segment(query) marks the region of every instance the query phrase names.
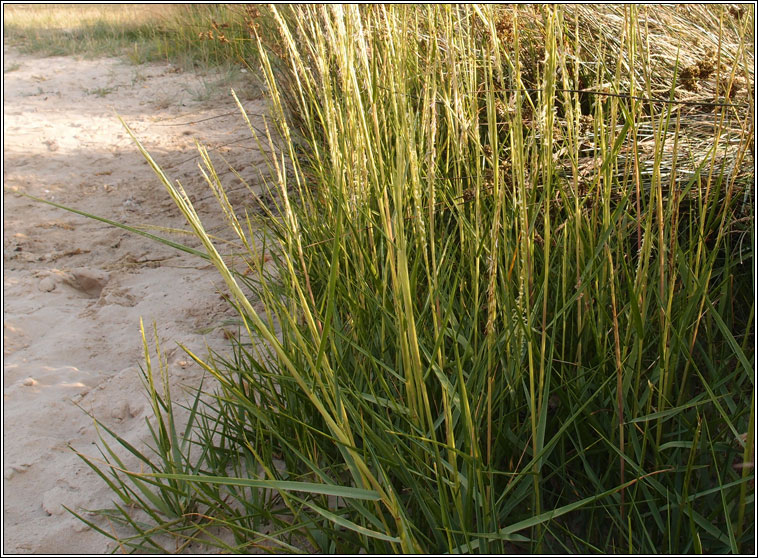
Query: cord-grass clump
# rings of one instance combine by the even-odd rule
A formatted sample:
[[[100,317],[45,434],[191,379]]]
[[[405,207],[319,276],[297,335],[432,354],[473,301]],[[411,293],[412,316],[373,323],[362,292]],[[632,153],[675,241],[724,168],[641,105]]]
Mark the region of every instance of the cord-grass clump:
[[[190,518],[197,530],[224,529],[235,541],[202,535],[209,543],[241,552],[260,545],[326,552],[509,553],[514,551],[627,553],[748,552],[753,548],[754,311],[753,236],[754,193],[752,107],[752,80],[752,9],[738,17],[722,7],[638,8],[446,6],[302,6],[257,12],[254,25],[274,120],[261,142],[279,148],[269,168],[276,206],[264,206],[266,241],[229,204],[206,155],[204,172],[248,256],[249,273],[234,275],[217,252],[184,193],[149,159],[225,279],[249,340],[237,342],[233,358],[203,364],[222,386],[193,414],[202,449],[190,473],[130,474],[133,479],[179,479],[193,490],[202,514]],[[677,79],[701,52],[682,39],[715,44],[714,65],[696,95]],[[168,519],[141,533],[144,541],[158,532],[186,536],[179,523]]]

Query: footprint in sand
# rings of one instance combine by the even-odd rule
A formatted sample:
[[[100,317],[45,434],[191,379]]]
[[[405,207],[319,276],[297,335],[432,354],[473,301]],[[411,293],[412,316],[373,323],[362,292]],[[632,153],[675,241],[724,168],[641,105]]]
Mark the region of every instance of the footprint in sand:
[[[59,480],[53,488],[43,493],[41,505],[43,509],[48,516],[55,515],[61,515],[65,512],[64,505],[71,506],[72,495],[78,490],[64,481]]]
[[[32,465],[29,463],[20,463],[22,464],[12,465],[8,466],[4,471],[4,479],[9,480],[17,474],[22,474],[26,472]]]
[[[76,268],[62,278],[68,285],[92,298],[98,298],[110,279],[110,275],[106,272],[84,268]]]

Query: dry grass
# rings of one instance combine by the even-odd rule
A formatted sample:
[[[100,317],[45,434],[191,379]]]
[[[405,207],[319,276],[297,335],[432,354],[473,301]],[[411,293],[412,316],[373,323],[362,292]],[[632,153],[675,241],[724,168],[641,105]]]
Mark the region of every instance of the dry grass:
[[[75,5],[51,4],[16,4],[4,6],[4,25],[29,32],[47,30],[67,31],[71,32],[80,27],[104,23],[116,27],[149,26],[168,15],[175,13],[182,7],[178,5],[134,4],[97,4]]]
[[[727,85],[731,83],[729,99],[750,103],[752,90],[746,85],[754,82],[754,38],[742,30],[752,28],[754,15],[749,5],[717,11],[708,5],[642,6],[633,14],[638,24],[636,30],[637,51],[635,60],[630,60],[629,52],[622,43],[629,38],[625,32],[625,19],[630,17],[629,7],[618,5],[601,6],[587,5],[571,5],[566,8],[566,21],[577,20],[581,30],[580,41],[584,59],[601,54],[609,67],[613,67],[617,54],[621,53],[621,65],[620,84],[628,88],[633,84],[629,76],[634,75],[636,84],[650,83],[649,93],[667,96],[674,80],[674,70],[678,60],[678,84],[675,94],[675,100],[713,100],[718,80],[722,96]],[[751,43],[740,48],[741,37]],[[604,53],[597,52],[603,45]]]
[[[23,52],[47,55],[80,55],[89,57],[126,55],[135,64],[166,59],[185,67],[205,66],[240,62],[240,55],[250,45],[249,36],[240,16],[241,7],[222,5],[156,4],[114,4],[70,5],[41,4],[4,6],[4,30],[6,41]],[[207,40],[209,32],[214,31],[214,20],[222,25],[231,20],[239,20],[239,25],[224,27],[225,34],[224,40]]]

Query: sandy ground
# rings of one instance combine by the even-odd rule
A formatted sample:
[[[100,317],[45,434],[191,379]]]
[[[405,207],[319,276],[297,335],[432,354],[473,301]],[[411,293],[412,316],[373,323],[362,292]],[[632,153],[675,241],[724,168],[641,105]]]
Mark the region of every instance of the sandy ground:
[[[127,224],[186,228],[185,222],[117,119],[120,113],[171,178],[181,180],[211,232],[224,231],[217,207],[197,168],[195,138],[209,146],[231,144],[211,152],[225,169],[221,154],[243,175],[254,181],[262,159],[253,146],[238,114],[195,122],[236,110],[227,88],[220,85],[223,76],[186,74],[166,64],[134,66],[117,59],[82,60],[69,57],[35,58],[4,48],[3,326],[3,553],[101,553],[111,550],[111,543],[66,512],[61,505],[83,510],[109,507],[112,498],[106,486],[68,447],[97,456],[95,428],[82,409],[90,411],[131,442],[142,445],[150,436],[145,422],[150,413],[138,370],[143,358],[138,320],[150,329],[155,321],[168,363],[174,395],[182,392],[176,385],[197,385],[202,371],[175,343],[180,342],[203,356],[210,349],[228,352],[225,330],[236,330],[234,315],[220,296],[222,285],[214,270],[204,261],[127,232],[23,197],[21,191]],[[245,200],[244,189],[230,172],[222,178],[238,200]],[[249,92],[242,100],[250,113],[265,111],[265,103]]]

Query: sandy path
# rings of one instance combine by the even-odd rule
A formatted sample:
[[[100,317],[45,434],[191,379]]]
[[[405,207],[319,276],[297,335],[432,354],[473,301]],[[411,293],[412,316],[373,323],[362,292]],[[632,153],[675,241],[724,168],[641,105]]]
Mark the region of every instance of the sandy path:
[[[145,422],[148,410],[138,371],[141,361],[140,316],[149,328],[156,322],[174,384],[196,384],[201,370],[176,346],[175,340],[204,355],[209,347],[225,352],[224,328],[235,330],[234,316],[219,296],[220,281],[205,262],[129,233],[22,197],[22,191],[121,222],[185,228],[185,223],[119,123],[114,110],[123,116],[160,164],[198,200],[198,210],[215,232],[223,228],[196,166],[194,138],[212,146],[250,137],[236,114],[191,125],[165,126],[206,118],[235,110],[227,89],[206,86],[219,77],[182,74],[166,64],[133,66],[116,59],[80,60],[71,57],[39,58],[21,55],[6,47],[4,51],[3,342],[3,553],[101,553],[111,548],[107,540],[70,516],[60,505],[90,509],[108,506],[112,498],[102,482],[67,446],[96,456],[94,426],[74,402],[98,416],[133,443],[140,443],[149,437]],[[254,165],[260,161],[250,142],[238,142],[214,152],[223,154],[237,169],[254,180]],[[244,103],[250,112],[262,112],[265,102],[248,98]],[[226,182],[244,198],[229,173]]]

